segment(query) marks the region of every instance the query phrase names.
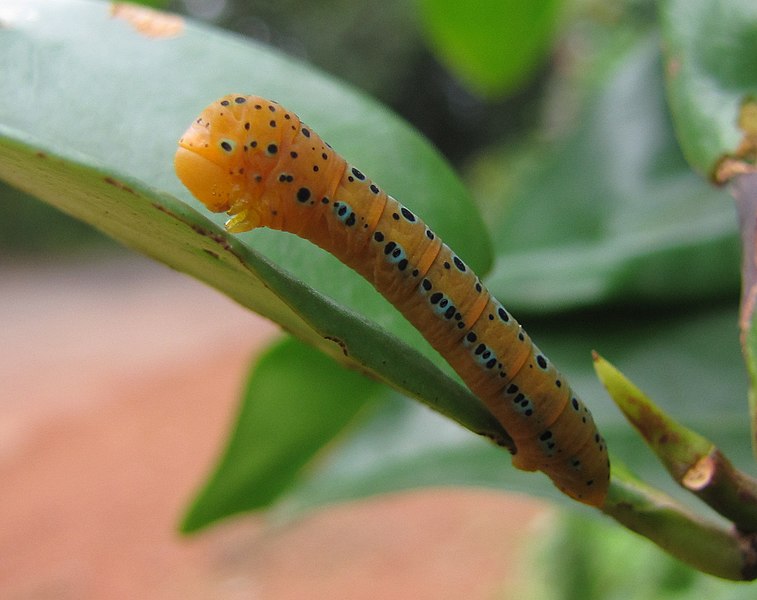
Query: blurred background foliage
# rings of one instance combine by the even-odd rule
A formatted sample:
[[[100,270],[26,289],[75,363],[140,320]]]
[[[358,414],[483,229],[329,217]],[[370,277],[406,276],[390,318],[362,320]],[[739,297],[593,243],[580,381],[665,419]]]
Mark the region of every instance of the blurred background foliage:
[[[448,0],[320,0],[173,0],[146,4],[192,16],[278,48],[348,82],[391,107],[429,138],[462,174],[486,216],[499,259],[487,281],[518,315],[532,314],[529,331],[549,348],[577,386],[601,394],[574,342],[585,331],[592,330],[591,344],[624,357],[624,368],[644,387],[671,393],[690,424],[706,426],[741,465],[751,463],[746,420],[745,385],[739,362],[735,323],[739,254],[734,215],[726,194],[711,187],[688,168],[675,141],[664,98],[655,1],[649,0],[481,1],[481,10],[501,10],[514,17],[520,37],[499,29],[501,20],[491,19],[491,30],[481,31],[455,11],[474,5]],[[544,570],[529,598],[746,598],[745,588],[703,578],[627,532],[582,516],[570,516],[534,551],[561,583],[551,586]],[[0,245],[5,259],[98,251],[117,252],[115,244],[83,224],[0,183]],[[602,407],[598,414],[617,425],[608,436],[629,456],[644,452],[637,439]],[[710,368],[724,383],[721,394],[729,400],[714,423],[710,403],[717,385],[702,393]],[[722,347],[721,364],[712,365],[692,348]],[[302,497],[318,492],[317,482],[299,489]],[[412,460],[403,465],[404,472],[423,473]],[[648,459],[650,480],[658,468]],[[481,45],[464,43],[480,34]],[[482,462],[502,460],[492,452]],[[376,474],[368,468],[364,480]]]

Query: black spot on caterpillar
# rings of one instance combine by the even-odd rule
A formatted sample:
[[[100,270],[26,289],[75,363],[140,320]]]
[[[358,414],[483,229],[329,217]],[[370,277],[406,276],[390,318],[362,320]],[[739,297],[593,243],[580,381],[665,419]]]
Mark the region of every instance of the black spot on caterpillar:
[[[263,227],[291,232],[327,250],[371,282],[416,327],[498,419],[516,443],[513,465],[526,471],[541,470],[549,476],[560,490],[577,500],[598,507],[604,503],[609,481],[609,462],[606,447],[588,410],[517,322],[487,290],[469,267],[419,218],[332,150],[313,130],[303,125],[297,116],[271,101],[256,96],[228,95],[207,107],[180,139],[174,165],[179,178],[209,210],[233,215],[226,225],[233,233]]]

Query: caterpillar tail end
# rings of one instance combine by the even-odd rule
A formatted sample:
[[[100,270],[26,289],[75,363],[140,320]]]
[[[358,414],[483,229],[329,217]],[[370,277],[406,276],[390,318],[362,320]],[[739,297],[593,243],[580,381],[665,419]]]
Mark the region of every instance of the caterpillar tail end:
[[[574,486],[568,487],[562,482],[552,477],[553,482],[560,491],[576,501],[589,506],[600,509],[604,506],[607,496],[607,486],[597,486],[596,488],[588,489],[584,488],[579,490]]]
[[[610,470],[609,461],[596,461],[592,463],[587,462],[586,466],[576,470],[559,464],[544,464],[528,458],[522,453],[516,453],[512,458],[513,466],[521,470],[531,472],[540,471],[549,477],[555,487],[561,492],[576,501],[597,508],[602,508],[605,503],[608,491],[610,476]],[[575,463],[575,458],[571,463]]]

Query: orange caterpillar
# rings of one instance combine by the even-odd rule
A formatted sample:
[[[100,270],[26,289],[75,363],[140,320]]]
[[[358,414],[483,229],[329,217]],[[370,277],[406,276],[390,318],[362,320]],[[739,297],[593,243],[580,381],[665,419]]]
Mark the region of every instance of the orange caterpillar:
[[[493,298],[472,270],[418,217],[349,164],[294,114],[274,102],[256,96],[228,95],[208,106],[180,139],[174,165],[179,178],[208,209],[233,215],[225,227],[235,233],[261,226],[291,232],[327,250],[371,282],[417,328],[504,426],[516,445],[513,463],[519,469],[544,471],[560,490],[577,500],[595,506],[603,505],[609,481],[609,463],[606,447],[589,412],[562,377],[503,306]]]

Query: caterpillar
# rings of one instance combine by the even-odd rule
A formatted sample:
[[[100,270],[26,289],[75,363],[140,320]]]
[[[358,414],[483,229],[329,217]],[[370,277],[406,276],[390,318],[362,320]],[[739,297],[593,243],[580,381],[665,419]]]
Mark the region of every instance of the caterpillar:
[[[293,233],[325,249],[372,283],[426,338],[500,422],[514,441],[513,465],[521,470],[544,472],[563,493],[585,504],[601,507],[606,496],[610,470],[606,446],[588,409],[515,319],[488,291],[473,271],[417,215],[394,199],[338,154],[294,114],[277,103],[257,96],[228,95],[209,105],[180,138],[174,161],[176,174],[193,195],[213,212],[228,212],[227,230],[238,233],[262,226]]]

